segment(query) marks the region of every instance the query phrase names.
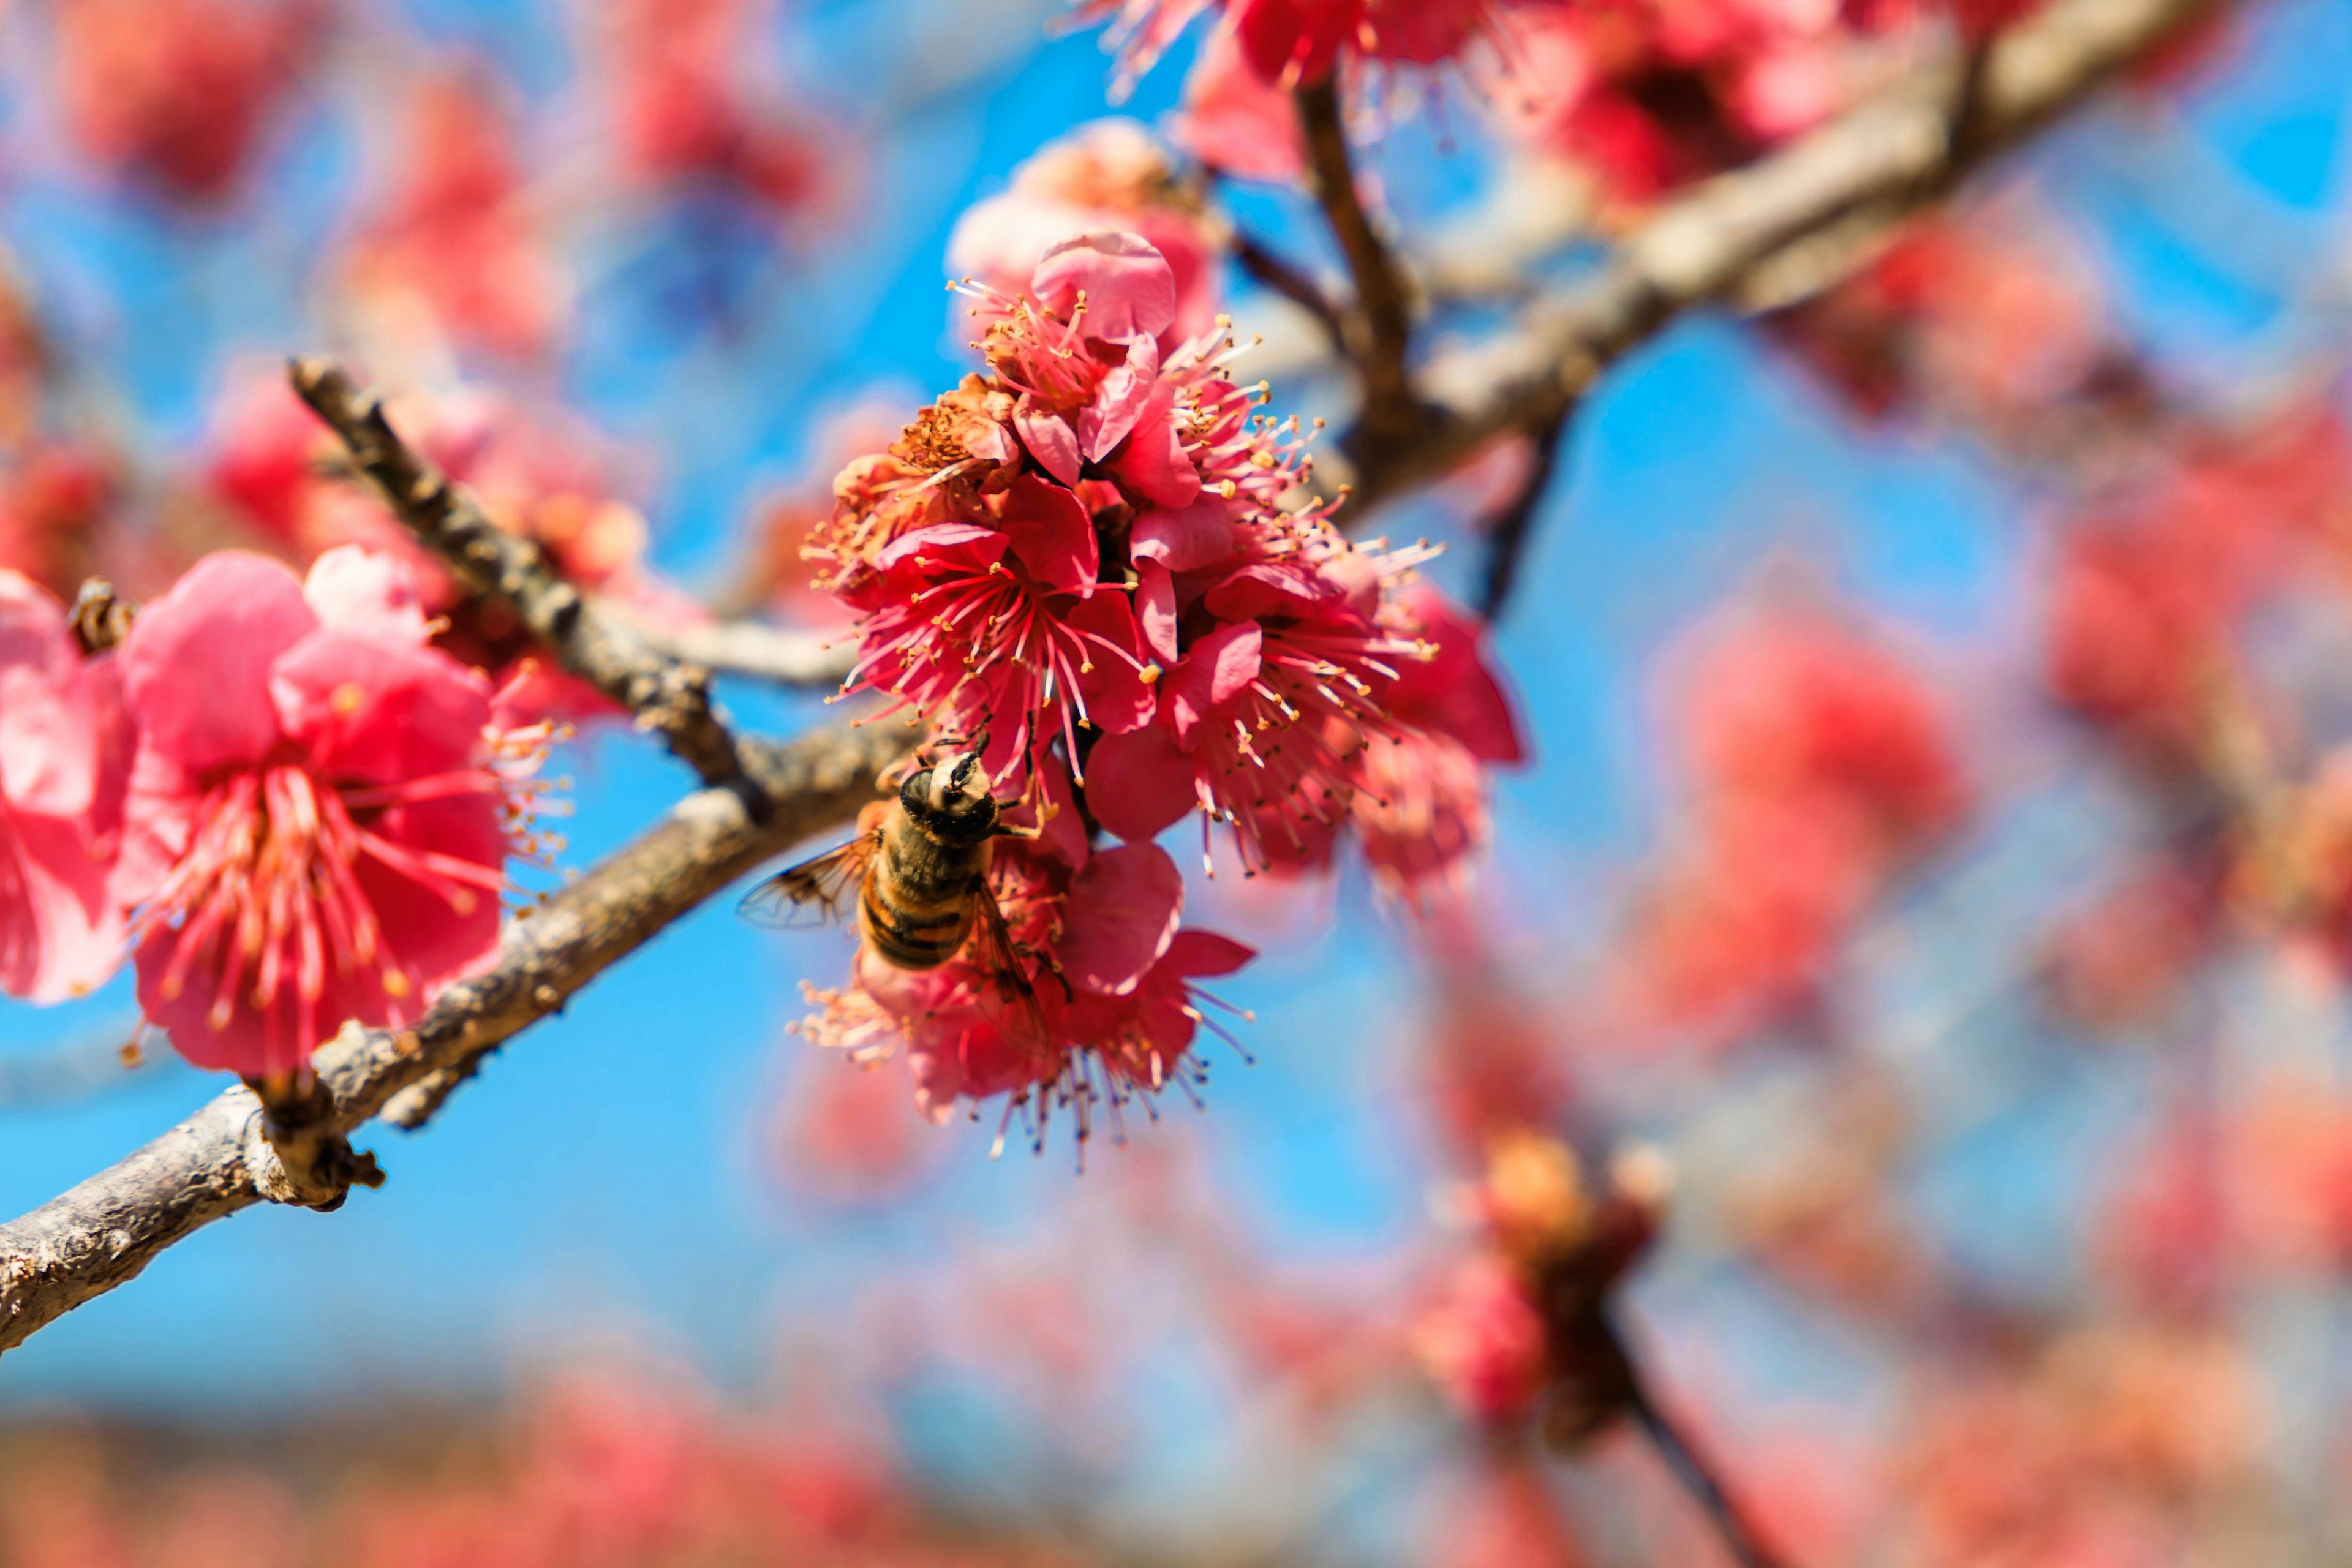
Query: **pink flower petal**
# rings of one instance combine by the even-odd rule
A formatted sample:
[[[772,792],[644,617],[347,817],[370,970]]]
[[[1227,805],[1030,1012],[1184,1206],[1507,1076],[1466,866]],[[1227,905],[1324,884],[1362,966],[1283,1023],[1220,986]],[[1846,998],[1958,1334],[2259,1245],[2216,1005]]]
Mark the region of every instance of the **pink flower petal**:
[[[404,966],[425,978],[415,1005],[431,1001],[436,979],[454,978],[470,970],[497,948],[501,904],[496,894],[475,889],[472,898],[456,900],[376,859],[362,858],[357,877],[381,924],[388,948]],[[504,868],[507,843],[495,798],[486,794],[444,797],[387,807],[372,830],[400,848],[426,851],[494,869]]]
[[[1024,446],[1047,472],[1066,485],[1075,485],[1079,481],[1083,461],[1076,436],[1066,420],[1057,414],[1035,408],[1032,400],[1024,395],[1013,418]]]
[[[1436,657],[1427,660],[1402,658],[1394,661],[1399,677],[1385,703],[1392,715],[1419,727],[1442,732],[1462,744],[1474,757],[1491,763],[1519,763],[1527,758],[1513,701],[1487,656],[1486,626],[1426,583],[1407,587],[1397,601],[1424,639],[1436,644]]]
[[[1237,569],[1211,587],[1203,597],[1208,608],[1222,620],[1279,619],[1309,614],[1344,591],[1337,580],[1309,567],[1261,561]]]
[[[1129,995],[1168,948],[1181,921],[1183,887],[1181,874],[1166,852],[1151,843],[1131,843],[1096,854],[1073,880],[1064,917],[1064,933],[1055,950],[1063,973],[1076,986],[1101,994]]]
[[[944,523],[914,530],[892,542],[880,554],[877,563],[884,572],[918,557],[936,557],[961,565],[970,565],[984,569],[991,563],[1001,559],[1011,542],[1001,530],[992,527],[965,523]]]
[[[1155,559],[1146,558],[1136,562],[1139,582],[1134,596],[1134,609],[1146,647],[1164,669],[1176,663],[1178,642],[1178,618],[1173,581],[1169,568]]]
[[[436,648],[394,645],[323,629],[304,639],[278,659],[270,682],[283,731],[311,750],[313,770],[329,781],[387,783],[462,770],[471,763],[491,713],[486,680]]]
[[[341,545],[325,552],[313,563],[303,585],[304,595],[322,624],[352,635],[412,646],[425,643],[430,634],[413,571],[408,563],[388,552],[370,552],[356,545]]]
[[[1088,760],[1087,795],[1089,809],[1106,829],[1129,843],[1145,843],[1181,818],[1198,804],[1192,759],[1179,749],[1165,726],[1154,723],[1124,734],[1106,735],[1094,747]]]
[[[1177,741],[1189,746],[1194,728],[1207,720],[1216,707],[1244,691],[1260,672],[1263,633],[1255,622],[1244,621],[1223,626],[1198,643],[1166,679],[1162,700],[1168,705]]]
[[[1141,657],[1133,611],[1122,595],[1108,592],[1074,605],[1063,619],[1076,631],[1103,639],[1131,657],[1126,658],[1097,644],[1090,647],[1091,669],[1082,671],[1077,682],[1089,721],[1107,733],[1123,733],[1149,722],[1157,706],[1153,686],[1144,680],[1139,667]]]
[[[1077,410],[1076,429],[1079,449],[1088,460],[1102,462],[1133,433],[1159,388],[1160,356],[1154,339],[1139,338],[1127,342],[1125,360],[1108,372],[1096,388],[1092,401]]]
[[[1227,501],[1214,493],[1205,493],[1181,509],[1146,510],[1135,520],[1131,533],[1130,552],[1137,559],[1159,561],[1171,572],[1194,571],[1223,561],[1234,553],[1234,531]]]
[[[1099,548],[1090,514],[1072,490],[1024,474],[1008,490],[1001,520],[1013,552],[1037,581],[1059,592],[1092,595],[1099,570]]]
[[[1163,972],[1183,977],[1214,976],[1237,972],[1257,955],[1256,950],[1223,935],[1196,928],[1177,931],[1160,966]]]
[[[45,590],[14,571],[0,570],[0,807],[58,816],[75,816],[90,809],[96,776],[98,740],[82,658],[71,637],[64,607]]]
[[[145,607],[119,650],[126,693],[144,746],[197,772],[259,762],[279,740],[279,722],[268,690],[270,668],[279,656],[320,625],[291,571],[275,561],[246,552],[224,551],[201,559],[167,595]]]
[[[1126,442],[1108,467],[1129,495],[1138,495],[1159,508],[1184,508],[1202,493],[1201,479],[1183,446],[1171,415],[1175,387],[1165,380],[1156,383]]]
[[[1177,295],[1173,271],[1158,249],[1138,235],[1114,230],[1098,230],[1065,241],[1046,252],[1030,280],[1033,294],[1047,308],[1066,317],[1075,310],[1083,292],[1086,313],[1083,329],[1087,337],[1115,341],[1156,337],[1176,321]]]
[[[122,910],[108,894],[108,865],[95,854],[81,822],[50,816],[14,814],[0,806],[0,992],[46,1005],[94,991],[120,966],[126,943]]]

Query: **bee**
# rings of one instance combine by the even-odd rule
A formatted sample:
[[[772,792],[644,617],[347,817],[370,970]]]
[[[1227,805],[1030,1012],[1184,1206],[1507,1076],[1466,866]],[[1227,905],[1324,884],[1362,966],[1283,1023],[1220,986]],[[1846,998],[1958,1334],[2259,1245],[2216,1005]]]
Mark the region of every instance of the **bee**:
[[[785,930],[846,917],[854,898],[859,932],[875,954],[899,970],[935,970],[961,953],[1023,1016],[1034,1039],[1044,1042],[1045,1017],[988,880],[996,837],[1035,837],[1041,830],[1005,825],[978,751],[964,751],[906,776],[894,800],[877,801],[864,808],[856,838],[755,885],[738,907],[742,917]]]

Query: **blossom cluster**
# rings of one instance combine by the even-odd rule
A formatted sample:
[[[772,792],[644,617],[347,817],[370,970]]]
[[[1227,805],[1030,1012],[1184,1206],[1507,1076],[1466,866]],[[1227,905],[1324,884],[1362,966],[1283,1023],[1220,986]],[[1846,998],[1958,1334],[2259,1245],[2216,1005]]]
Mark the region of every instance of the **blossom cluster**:
[[[1668,1172],[1654,1152],[1633,1150],[1616,1161],[1604,1191],[1595,1193],[1574,1152],[1553,1138],[1521,1129],[1498,1135],[1490,1145],[1484,1176],[1466,1195],[1480,1245],[1454,1267],[1422,1314],[1412,1339],[1423,1365],[1465,1415],[1483,1422],[1507,1426],[1543,1408],[1549,1436],[1560,1444],[1580,1440],[1619,1412],[1628,1393],[1616,1377],[1621,1355],[1606,1317],[1607,1297],[1655,1237]]]
[[[1803,1000],[1820,982],[1845,933],[1904,867],[1960,824],[1970,805],[1948,701],[1885,643],[1817,608],[1777,605],[1752,610],[1703,630],[1684,680],[1679,729],[1696,784],[1690,841],[1658,874],[1629,926],[1623,980],[1628,1026],[1735,1033]]]
[[[1352,837],[1384,884],[1418,899],[1458,878],[1486,837],[1486,769],[1522,755],[1510,705],[1484,659],[1480,627],[1415,575],[1426,552],[1351,544],[1330,523],[1330,505],[1307,497],[1307,430],[1257,412],[1268,392],[1233,381],[1225,325],[1188,334],[1177,269],[1139,235],[1099,229],[1049,248],[1017,292],[967,283],[987,367],[923,410],[888,448],[852,461],[836,480],[836,512],[806,546],[824,586],[856,613],[859,658],[844,690],[879,692],[940,741],[971,744],[1030,839],[998,842],[993,885],[1045,1015],[1045,1037],[1000,1005],[969,957],[921,974],[896,973],[869,952],[810,1026],[818,1038],[875,1051],[906,1041],[927,1108],[1006,1092],[1014,1104],[1089,1106],[1189,1081],[1200,1011],[1191,982],[1239,968],[1246,948],[1181,926],[1182,877],[1155,837],[1197,813],[1204,868],[1213,870],[1218,826],[1244,874],[1318,870]]]
[[[300,1079],[316,1047],[348,1020],[394,1027],[415,1017],[438,989],[484,961],[497,944],[508,858],[523,848],[533,766],[546,731],[498,728],[489,679],[434,647],[414,583],[398,559],[345,545],[322,554],[304,580],[274,560],[237,551],[208,555],[139,615],[118,647],[86,657],[61,604],[21,575],[0,571],[0,991],[45,1002],[89,992],[131,956],[143,1015],[190,1061],[261,1079]]]
[[[1739,163],[1849,106],[1911,57],[1920,29],[1945,24],[1945,8],[1875,0],[1798,6],[1732,0],[1679,4],[1638,0],[1595,5],[1559,0],[1077,0],[1080,18],[1108,23],[1106,43],[1120,56],[1117,90],[1123,92],[1200,16],[1214,16],[1188,77],[1179,134],[1204,164],[1246,179],[1294,180],[1306,163],[1292,90],[1336,78],[1357,105],[1388,115],[1407,95],[1370,89],[1402,73],[1460,81],[1507,142],[1579,169],[1610,206],[1642,206],[1694,180]],[[2018,0],[1971,0],[1952,19],[1979,34],[2031,7]]]

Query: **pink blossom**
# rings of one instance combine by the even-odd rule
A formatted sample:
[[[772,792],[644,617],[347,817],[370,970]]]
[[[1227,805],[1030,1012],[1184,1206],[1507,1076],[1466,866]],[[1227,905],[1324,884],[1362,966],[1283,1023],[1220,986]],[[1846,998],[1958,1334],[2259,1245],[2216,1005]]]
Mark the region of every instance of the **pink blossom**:
[[[1251,67],[1234,28],[1225,24],[1210,31],[1186,79],[1181,110],[1173,125],[1173,134],[1201,163],[1233,177],[1286,184],[1304,178],[1307,156],[1297,105],[1291,96],[1265,79]]]
[[[349,286],[361,300],[397,318],[415,301],[450,339],[520,357],[537,355],[548,346],[564,310],[570,283],[545,241],[526,193],[513,133],[492,82],[454,73],[425,77],[413,91],[398,168],[383,205],[354,239],[343,265]]]
[[[101,983],[121,962],[124,942],[122,916],[108,892],[109,871],[121,810],[124,750],[112,659],[85,660],[73,639],[63,606],[41,588],[16,573],[0,570],[0,993],[47,1004],[85,993]]]
[[[921,527],[894,541],[877,560],[877,575],[858,597],[867,605],[860,661],[845,688],[886,689],[927,714],[943,716],[957,733],[991,738],[982,766],[1001,777],[1037,748],[1058,739],[1076,754],[1080,722],[1117,733],[1149,719],[1157,671],[1140,656],[1132,610],[1123,595],[1097,587],[1098,560],[1092,521],[1071,491],[1025,476],[987,504],[981,520]]]
[[[58,33],[57,84],[68,132],[89,157],[104,165],[146,176],[177,195],[209,200],[224,195],[244,169],[266,124],[290,89],[310,49],[324,8],[297,0],[249,5],[246,0],[68,0],[55,8]]]
[[[268,558],[230,551],[206,557],[139,617],[121,650],[125,688],[139,735],[118,889],[142,908],[136,923],[141,1006],[193,1063],[257,1077],[295,1072],[346,1018],[381,1026],[413,1020],[440,987],[486,958],[495,945],[509,835],[509,783],[493,766],[488,682],[422,641],[425,625],[398,563],[344,549],[322,557],[308,586]]]
[[[972,968],[968,952],[935,972],[900,972],[862,950],[849,987],[812,995],[822,1010],[803,1026],[814,1039],[871,1058],[905,1046],[913,1069],[919,1106],[935,1120],[944,1120],[958,1103],[1006,1096],[1008,1117],[1021,1108],[1042,1139],[1043,1124],[1056,1110],[1069,1110],[1085,1137],[1102,1110],[1117,1120],[1137,1097],[1148,1103],[1172,1082],[1191,1083],[1200,1070],[1190,1051],[1205,1016],[1193,981],[1235,972],[1253,955],[1252,950],[1212,932],[1181,929],[1182,881],[1164,850],[1147,843],[1097,852],[1076,873],[1050,856],[1002,847],[992,883],[1027,967],[1045,1024],[1045,1038],[989,978]]]
[[[1166,158],[1140,125],[1113,118],[1081,127],[1038,153],[1013,171],[1010,190],[975,205],[959,222],[948,246],[950,267],[1003,293],[1014,294],[1028,287],[1041,258],[1073,234],[1115,229],[1131,232],[1148,242],[1171,268],[1177,299],[1174,319],[1160,337],[1163,355],[1211,328],[1215,312],[1220,240],[1199,198],[1178,184]]]
[[[1129,840],[1152,837],[1197,805],[1205,816],[1229,824],[1247,870],[1321,861],[1357,788],[1350,763],[1365,734],[1393,732],[1380,700],[1402,661],[1421,656],[1420,644],[1382,628],[1361,596],[1333,572],[1350,553],[1333,538],[1321,559],[1225,563],[1170,582],[1173,626],[1198,628],[1167,672],[1153,725],[1098,743],[1092,764],[1100,786],[1088,798],[1102,825]],[[1378,574],[1391,565],[1367,558],[1367,569]]]
[[[1485,653],[1485,626],[1423,583],[1399,591],[1390,606],[1390,623],[1416,636],[1427,657],[1402,661],[1381,702],[1393,728],[1367,733],[1354,759],[1350,819],[1363,854],[1382,886],[1416,903],[1433,887],[1459,882],[1489,838],[1488,765],[1518,763],[1526,759],[1512,704]]]
[[[1493,21],[1497,0],[1219,0],[1246,61],[1260,79],[1283,89],[1328,77],[1346,54],[1366,60],[1428,67],[1456,56]],[[1080,0],[1081,17],[1113,21],[1108,45],[1120,53],[1121,90],[1150,65],[1194,17],[1209,7],[1207,0]]]

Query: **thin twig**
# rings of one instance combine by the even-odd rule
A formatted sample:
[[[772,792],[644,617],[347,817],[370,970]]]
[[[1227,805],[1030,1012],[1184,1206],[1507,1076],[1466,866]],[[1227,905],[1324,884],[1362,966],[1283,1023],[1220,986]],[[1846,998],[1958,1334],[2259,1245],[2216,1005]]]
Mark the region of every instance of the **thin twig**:
[[[750,783],[731,735],[711,709],[708,671],[659,652],[630,624],[600,612],[555,571],[537,543],[497,526],[471,496],[397,435],[383,413],[382,400],[330,361],[315,358],[292,362],[289,373],[297,393],[343,441],[355,466],[373,482],[396,517],[442,558],[467,591],[505,606],[542,640],[563,667],[633,712],[642,727],[660,731],[673,752],[696,769],[707,784],[743,788]]]
[[[1563,409],[1559,416],[1532,434],[1529,467],[1509,501],[1493,515],[1487,526],[1489,557],[1478,606],[1481,616],[1491,624],[1498,617],[1516,584],[1536,516],[1556,477],[1571,410]]]
[[[1410,375],[1412,321],[1408,289],[1402,268],[1366,209],[1356,179],[1335,72],[1295,90],[1316,196],[1349,268],[1356,293],[1343,342],[1361,382],[1362,405],[1357,420],[1357,439],[1375,443],[1409,435],[1423,423]]]
[[[1766,1546],[1694,1443],[1679,1428],[1652,1396],[1641,1369],[1620,1336],[1618,1343],[1622,1356],[1625,1406],[1703,1513],[1707,1516],[1735,1560],[1744,1568],[1782,1568],[1781,1559]]]
[[[591,980],[748,870],[808,836],[845,824],[876,794],[875,775],[906,749],[898,727],[837,725],[781,746],[747,739],[740,751],[772,811],[756,817],[740,788],[696,792],[646,834],[509,928],[490,968],[447,989],[413,1026],[398,1032],[350,1026],[318,1053],[314,1069],[332,1098],[331,1128],[345,1134],[383,1111],[405,1089],[436,1081],[444,1095],[509,1037],[564,1006]],[[205,1225],[264,1200],[311,1204],[319,1197],[289,1176],[261,1131],[262,1106],[248,1088],[225,1091],[178,1127],[35,1211],[0,1227],[0,1351],[8,1350],[56,1318],[135,1276],[161,1252]]]
[[[2054,0],[1986,40],[1974,64],[1959,50],[1919,68],[1910,79],[1756,163],[1709,181],[1662,208],[1629,238],[1600,275],[1536,303],[1502,334],[1426,364],[1417,379],[1424,402],[1419,424],[1401,436],[1360,424],[1337,445],[1354,490],[1349,511],[1357,516],[1454,468],[1508,430],[1538,428],[1577,402],[1604,370],[1690,309],[1723,297],[1786,248],[1867,209],[1887,223],[1947,193],[1975,168],[2089,98],[2099,87],[2230,0]],[[1813,283],[1826,288],[1844,273],[1824,267]]]

